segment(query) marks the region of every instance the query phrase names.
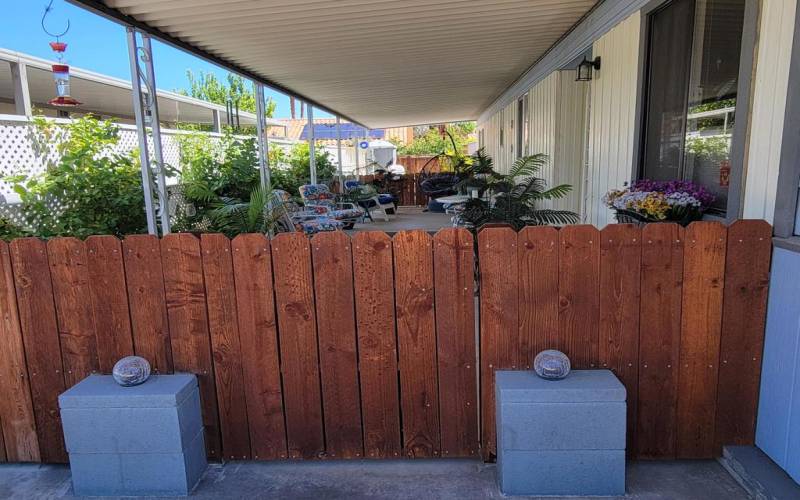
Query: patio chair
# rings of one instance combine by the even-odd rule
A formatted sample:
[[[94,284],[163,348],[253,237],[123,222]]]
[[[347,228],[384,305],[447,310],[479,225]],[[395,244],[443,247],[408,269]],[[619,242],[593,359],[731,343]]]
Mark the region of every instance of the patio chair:
[[[274,189],[271,194],[269,204],[269,209],[275,218],[278,232],[288,232],[301,231],[307,235],[312,235],[320,232],[341,230],[344,226],[344,223],[323,215],[318,214],[314,211],[305,210],[294,202],[286,191],[278,189]]]
[[[374,211],[383,213],[383,219],[389,222],[389,212],[394,213],[396,207],[395,202],[395,197],[390,194],[381,194],[372,186],[363,184],[355,180],[349,180],[345,182],[345,189],[348,195],[361,207],[366,211],[366,215],[370,220],[374,220],[371,213]]]
[[[355,223],[364,219],[365,211],[352,202],[337,202],[336,197],[325,184],[308,184],[300,187],[299,191],[305,207],[306,211],[313,211],[318,215],[322,215],[343,223],[345,229],[351,229]]]

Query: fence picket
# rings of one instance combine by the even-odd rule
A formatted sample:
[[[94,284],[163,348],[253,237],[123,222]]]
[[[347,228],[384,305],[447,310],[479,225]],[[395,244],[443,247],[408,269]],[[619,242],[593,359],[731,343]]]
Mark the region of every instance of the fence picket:
[[[566,226],[560,230],[559,280],[559,333],[564,351],[570,358],[574,368],[582,369],[596,368],[598,363],[599,319],[600,241],[599,231],[592,225]]]
[[[566,349],[559,334],[559,245],[559,232],[555,227],[525,227],[517,234],[517,251],[519,271],[519,337],[522,360],[526,369],[530,369],[537,353],[545,349]]]
[[[313,284],[310,249],[307,237],[301,233],[282,233],[272,240],[272,250],[279,332],[279,341],[283,379],[283,390],[289,458],[308,458],[317,457],[324,453],[324,438],[316,329],[316,319],[314,307]]]
[[[644,227],[642,234],[642,262],[640,314],[640,333],[639,364],[639,377],[636,455],[640,458],[674,458],[676,442],[676,412],[683,270],[683,251],[684,229],[675,224],[651,224]]]
[[[481,283],[480,320],[480,344],[482,419],[482,450],[485,459],[496,453],[495,404],[494,374],[495,370],[514,369],[523,366],[519,350],[518,307],[518,282],[517,235],[510,227],[489,227],[481,230],[478,235],[479,258]]]
[[[310,240],[301,233],[282,234],[271,242],[262,234],[238,235],[232,242],[222,235],[129,236],[121,243],[116,237],[56,238],[47,243],[28,237],[0,246],[0,398],[0,461],[66,461],[56,396],[94,369],[108,371],[117,358],[134,350],[150,359],[156,371],[188,371],[198,375],[208,453],[211,458],[275,458],[439,456],[495,455],[494,370],[529,368],[536,352],[554,346],[570,354],[577,368],[610,368],[628,389],[628,451],[637,458],[713,457],[727,444],[753,445],[772,245],[770,226],[762,221],[740,221],[727,228],[717,223],[693,223],[687,230],[675,224],[611,225],[600,231],[590,226],[530,227],[516,233],[507,227],[487,227],[479,232],[478,241],[465,229],[446,228],[432,237],[423,231],[399,232],[393,240],[381,232],[319,234]],[[476,330],[474,249],[480,254],[479,329]]]
[[[115,236],[91,236],[86,240],[87,258],[92,307],[94,313],[99,363],[100,370],[104,373],[110,373],[115,363],[123,357],[134,354],[133,341],[131,332],[129,311],[121,244]]]
[[[479,444],[478,429],[476,366],[474,275],[474,237],[465,229],[446,228],[437,232],[433,239],[434,257],[434,280],[439,389],[441,452],[444,457],[476,456]]]
[[[714,446],[714,427],[716,419],[716,391],[718,378],[723,295],[727,228],[718,222],[694,222],[687,227],[685,235],[684,270],[680,351],[679,389],[678,391],[677,458],[712,458]]]
[[[152,235],[131,235],[124,238],[122,244],[133,339],[136,354],[148,360],[154,373],[168,374],[173,372],[173,366],[164,285],[160,246],[158,238]]]
[[[755,425],[758,402],[761,365],[766,317],[766,308],[770,269],[772,227],[763,220],[740,220],[732,224],[728,229],[720,355],[715,434],[715,456],[720,456],[722,445],[752,445],[755,440]]]
[[[209,329],[214,363],[214,373],[218,404],[223,456],[231,460],[239,459],[244,460],[251,457],[244,388],[245,382],[243,375],[239,334],[236,309],[236,299],[230,241],[223,234],[202,234],[201,239],[202,261],[208,312]]]
[[[383,232],[361,232],[353,237],[353,250],[356,311],[365,456],[372,458],[389,458],[399,456],[401,451],[400,418],[394,308],[394,287],[392,267],[392,248],[390,238]]]
[[[350,238],[341,231],[316,234],[312,239],[313,273],[318,278],[314,281],[320,352],[320,362],[326,445],[327,456],[335,458],[350,458],[363,456],[363,444],[358,373],[352,255]]]
[[[287,458],[287,450],[279,360],[270,243],[263,234],[241,234],[232,241],[233,257],[233,267],[243,370],[246,383],[244,385],[252,455],[254,459]]]
[[[9,246],[11,255],[22,336],[30,380],[31,394],[38,436],[40,457],[45,462],[63,463],[67,461],[57,397],[66,390],[51,279],[45,243],[37,238],[23,238],[12,241]]]
[[[59,336],[61,355],[64,366],[64,378],[67,387],[71,387],[93,372],[100,369],[94,317],[91,301],[86,299],[91,297],[87,259],[87,250],[84,243],[76,238],[55,238],[47,241],[47,250]]]
[[[439,412],[434,304],[432,237],[424,230],[398,232],[393,239],[397,335],[398,342],[404,454],[410,457],[424,457],[439,456],[441,447],[439,424]]]
[[[600,295],[599,299],[600,311],[599,355],[600,367],[612,370],[625,386],[627,391],[627,448],[629,455],[636,451],[636,431],[639,353],[639,334],[640,330],[639,317],[641,266],[641,230],[634,226],[622,224],[606,226],[601,232]]]
[[[37,462],[41,459],[35,421],[29,375],[27,369],[13,276],[8,244],[0,240],[0,311],[4,311],[0,319],[0,384],[0,432],[4,437],[5,458],[11,462]]]
[[[174,369],[178,371],[194,373],[198,378],[200,392],[207,453],[213,459],[222,459],[218,410],[212,362],[200,246],[200,242],[194,235],[187,233],[165,235],[161,241],[161,247],[166,301],[170,332]]]

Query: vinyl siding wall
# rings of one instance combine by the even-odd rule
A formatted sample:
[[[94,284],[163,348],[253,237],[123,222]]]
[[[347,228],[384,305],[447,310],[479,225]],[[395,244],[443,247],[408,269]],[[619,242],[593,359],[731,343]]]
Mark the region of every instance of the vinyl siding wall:
[[[605,193],[635,178],[635,137],[637,133],[636,112],[640,58],[642,15],[637,11],[595,40],[592,46],[593,56],[601,56],[602,64],[589,85],[589,115],[588,156],[580,190],[582,198],[579,207],[583,221],[602,227],[614,221],[613,215],[601,201]],[[753,73],[743,189],[742,217],[773,221],[792,43],[797,0],[762,0],[761,5]],[[574,104],[566,86],[554,91],[558,70],[530,89],[531,152],[546,152],[551,155],[554,173],[545,178],[552,182],[575,182],[572,171],[560,171],[559,154],[563,157],[568,148],[581,144],[576,136],[570,137],[565,130],[557,130],[559,109]],[[497,134],[496,115],[505,115],[507,127],[514,115],[514,105],[510,105],[480,125],[487,137]],[[497,164],[505,171],[513,156],[505,156]],[[570,133],[578,134],[577,123]]]
[[[574,191],[570,196],[555,203],[554,207],[573,210],[582,214],[582,220],[601,226],[613,221],[613,216],[602,204],[602,197],[609,189],[620,186],[631,178],[633,159],[634,120],[636,100],[640,14],[636,12],[596,41],[593,46],[594,55],[602,56],[602,66],[590,84],[574,82],[574,70],[555,71],[528,90],[530,127],[529,134],[530,153],[546,153],[551,160],[540,176],[551,186],[563,183],[572,184]],[[516,113],[516,100],[478,126],[485,136],[487,153],[493,157],[498,171],[507,172],[515,157],[509,138],[515,139],[512,126]],[[505,148],[498,147],[501,124],[504,128]],[[587,106],[591,106],[587,148]]]
[[[743,217],[765,219],[772,223],[774,215],[780,154],[783,136],[784,114],[786,103],[790,60],[794,31],[794,24],[797,0],[762,0],[759,33],[757,43],[746,166]]]
[[[603,195],[611,189],[620,188],[633,178],[634,151],[633,147],[636,130],[635,115],[638,77],[641,15],[636,12],[595,42],[593,46],[593,56],[601,57],[601,67],[590,84],[590,98],[591,106],[588,149],[589,153],[587,186],[584,204],[586,221],[600,227],[614,222],[613,214],[602,202]]]

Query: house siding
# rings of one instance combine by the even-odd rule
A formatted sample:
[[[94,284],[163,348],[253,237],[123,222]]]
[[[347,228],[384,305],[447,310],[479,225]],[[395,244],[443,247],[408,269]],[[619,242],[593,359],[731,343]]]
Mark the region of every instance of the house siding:
[[[776,247],[773,257],[762,368],[761,386],[755,443],[796,481],[800,482],[800,298],[800,282],[795,278],[800,272],[800,253]]]
[[[559,79],[559,99],[557,103],[556,119],[555,150],[553,162],[553,174],[552,185],[568,184],[572,186],[572,191],[565,197],[554,202],[554,208],[573,211],[577,213],[582,213],[582,205],[586,164],[588,160],[586,147],[587,137],[587,112],[589,83],[585,82],[576,82],[574,70],[557,71]]]
[[[593,46],[594,55],[602,56],[602,65],[590,85],[574,82],[574,71],[555,71],[528,90],[530,126],[529,137],[530,153],[546,153],[551,160],[539,175],[551,185],[564,183],[571,184],[575,190],[570,196],[555,203],[554,207],[574,210],[580,213],[583,220],[601,227],[613,221],[613,214],[602,204],[602,196],[610,189],[620,186],[631,179],[633,168],[633,149],[635,128],[636,89],[638,74],[638,53],[640,30],[640,15],[637,11],[596,41]],[[505,145],[502,149],[487,139],[487,153],[493,156],[498,171],[507,172],[515,157],[510,139],[514,139],[513,129],[516,106],[516,100],[478,126],[487,137],[499,138],[499,125],[504,127]],[[591,105],[588,121],[588,150],[586,146],[586,106]]]
[[[794,32],[794,24],[797,0],[764,0],[762,4],[755,65],[745,178],[743,217],[764,219],[773,223],[783,134],[790,62]]]
[[[634,136],[636,132],[635,116],[638,78],[641,17],[638,10],[598,40],[593,45],[593,56],[600,56],[602,62],[600,71],[596,71],[590,86],[590,98],[591,106],[588,149],[589,153],[587,187],[584,197],[585,220],[599,227],[614,222],[613,214],[603,203],[602,198],[607,191],[621,186],[632,179],[634,158]]]

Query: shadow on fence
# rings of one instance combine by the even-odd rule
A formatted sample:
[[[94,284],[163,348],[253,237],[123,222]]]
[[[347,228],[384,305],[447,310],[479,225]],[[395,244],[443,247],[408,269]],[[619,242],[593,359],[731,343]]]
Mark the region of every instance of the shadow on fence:
[[[319,234],[310,239],[300,234],[282,234],[271,240],[255,233],[237,236],[174,234],[160,240],[152,236],[56,238],[46,242],[31,238],[0,244],[0,419],[5,461],[66,461],[56,396],[92,372],[109,372],[117,358],[134,353],[147,357],[156,373],[193,372],[199,377],[208,453],[212,459],[451,457],[492,456],[495,450],[493,372],[497,369],[528,369],[536,352],[550,347],[567,351],[576,368],[611,368],[628,389],[628,453],[641,458],[707,458],[719,454],[721,444],[753,444],[771,248],[771,227],[762,221],[741,221],[729,226],[703,221],[684,229],[674,224],[614,225],[599,231],[592,226],[530,227],[516,233],[506,228],[486,228],[478,236],[480,280],[478,346],[476,342],[475,260],[473,235],[464,229],[445,228],[433,236],[421,231],[400,232],[392,238],[381,232]]]

